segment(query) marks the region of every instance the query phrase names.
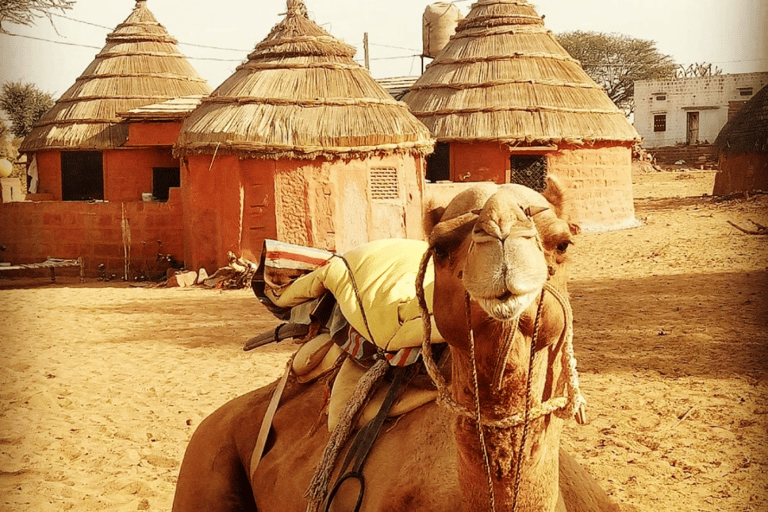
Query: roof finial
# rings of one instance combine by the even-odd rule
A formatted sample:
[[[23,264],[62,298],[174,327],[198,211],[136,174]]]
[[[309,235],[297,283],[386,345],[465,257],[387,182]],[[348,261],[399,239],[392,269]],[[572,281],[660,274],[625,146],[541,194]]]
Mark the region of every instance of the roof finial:
[[[295,16],[299,15],[307,17],[307,10],[302,0],[287,0],[287,14],[290,16]]]

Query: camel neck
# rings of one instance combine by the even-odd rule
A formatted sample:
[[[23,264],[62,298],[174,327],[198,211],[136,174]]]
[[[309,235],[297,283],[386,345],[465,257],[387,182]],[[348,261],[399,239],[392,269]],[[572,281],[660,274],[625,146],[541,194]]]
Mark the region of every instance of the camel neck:
[[[558,450],[562,421],[554,416],[545,416],[529,422],[525,446],[521,448],[524,426],[506,428],[482,427],[497,512],[511,512],[515,497],[515,489],[518,489],[516,512],[552,512],[556,504],[558,492]],[[484,421],[500,419],[524,412],[525,408],[531,338],[517,331],[500,389],[494,389],[490,376],[498,359],[496,347],[488,340],[499,340],[498,331],[488,336],[481,327],[475,332],[476,344],[477,373],[481,414]],[[458,452],[459,481],[464,501],[464,510],[490,510],[490,496],[488,471],[476,419],[460,415],[455,422],[455,433]],[[470,410],[475,410],[474,381],[471,358],[467,352],[454,351],[451,390],[458,402]],[[552,392],[553,385],[546,380],[554,375],[548,371],[549,357],[545,351],[534,359],[531,392],[533,405],[540,404],[544,396]],[[522,464],[519,473],[520,483],[516,484],[518,476],[518,464]]]

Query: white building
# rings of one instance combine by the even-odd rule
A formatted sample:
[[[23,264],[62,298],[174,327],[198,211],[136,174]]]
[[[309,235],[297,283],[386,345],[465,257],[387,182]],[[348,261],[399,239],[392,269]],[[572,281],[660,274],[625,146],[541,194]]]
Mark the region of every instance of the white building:
[[[643,138],[643,146],[648,149],[680,145],[712,144],[729,118],[737,112],[743,104],[768,83],[768,72],[729,74],[706,77],[663,80],[648,80],[635,82],[635,108],[634,127]]]

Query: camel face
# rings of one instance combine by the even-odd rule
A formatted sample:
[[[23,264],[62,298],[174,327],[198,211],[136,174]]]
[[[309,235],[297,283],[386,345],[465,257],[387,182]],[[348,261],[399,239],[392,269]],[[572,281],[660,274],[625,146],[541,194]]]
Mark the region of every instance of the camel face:
[[[466,309],[465,291],[473,301],[490,319],[500,322],[508,322],[520,317],[536,300],[546,282],[564,261],[564,253],[571,241],[571,229],[566,221],[557,217],[555,212],[562,210],[561,205],[552,204],[542,195],[519,185],[485,185],[460,193],[449,205],[440,221],[435,227],[429,240],[435,255],[435,319],[442,335],[450,342],[450,332],[464,331],[460,323],[465,320],[455,313]],[[562,197],[560,190],[548,197]],[[448,310],[451,315],[441,315]]]

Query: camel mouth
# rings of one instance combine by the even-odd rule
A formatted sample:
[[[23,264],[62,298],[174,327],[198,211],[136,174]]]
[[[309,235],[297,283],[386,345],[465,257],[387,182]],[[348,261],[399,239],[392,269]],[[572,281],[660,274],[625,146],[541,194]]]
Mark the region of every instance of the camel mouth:
[[[500,296],[493,298],[475,298],[476,301],[486,313],[496,320],[505,322],[514,320],[533,304],[540,291],[535,290],[521,294],[514,294],[508,291]]]

